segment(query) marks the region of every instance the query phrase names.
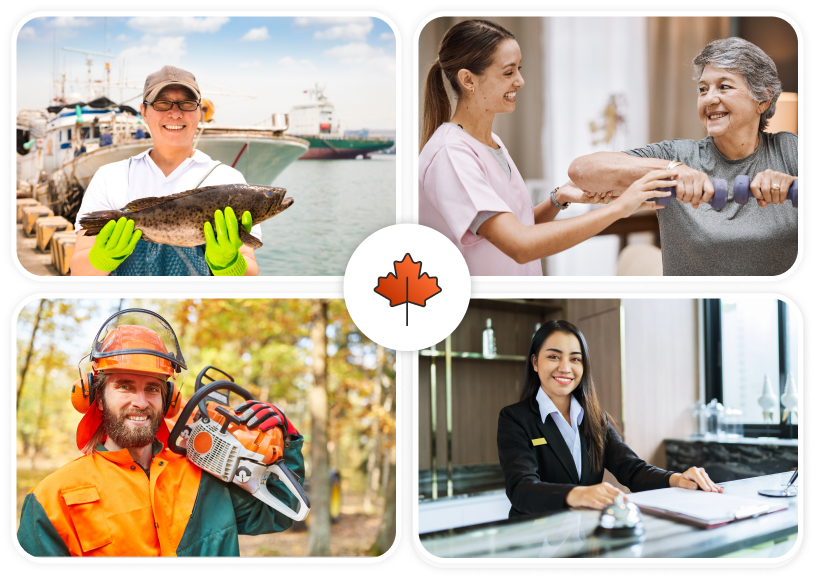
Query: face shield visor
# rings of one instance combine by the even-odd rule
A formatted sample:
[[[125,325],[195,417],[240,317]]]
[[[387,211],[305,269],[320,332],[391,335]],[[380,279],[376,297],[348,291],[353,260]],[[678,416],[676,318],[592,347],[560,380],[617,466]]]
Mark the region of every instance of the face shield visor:
[[[118,372],[170,377],[187,368],[179,347],[176,335],[167,321],[156,313],[143,309],[129,309],[118,312],[106,320],[94,339],[90,356],[94,373],[103,373]]]

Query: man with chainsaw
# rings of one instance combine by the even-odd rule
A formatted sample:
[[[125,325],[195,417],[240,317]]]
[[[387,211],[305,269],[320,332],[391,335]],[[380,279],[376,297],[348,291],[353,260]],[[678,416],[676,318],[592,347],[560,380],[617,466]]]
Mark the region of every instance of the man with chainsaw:
[[[109,318],[97,334],[89,354],[92,371],[75,384],[70,397],[75,408],[84,415],[78,427],[76,441],[83,454],[45,478],[24,499],[18,535],[19,544],[33,556],[239,556],[238,534],[254,535],[284,531],[293,521],[280,513],[285,507],[275,509],[232,482],[225,482],[167,446],[179,447],[181,438],[172,441],[165,419],[177,414],[181,406],[180,393],[172,379],[186,367],[174,331],[163,318],[147,310],[134,309],[121,311]],[[234,409],[233,422],[245,422],[245,431],[262,436],[277,429],[284,464],[299,477],[303,477],[302,438],[280,410],[269,404],[250,401]],[[278,479],[271,477],[262,480],[265,489],[287,506],[296,505],[299,499]]]

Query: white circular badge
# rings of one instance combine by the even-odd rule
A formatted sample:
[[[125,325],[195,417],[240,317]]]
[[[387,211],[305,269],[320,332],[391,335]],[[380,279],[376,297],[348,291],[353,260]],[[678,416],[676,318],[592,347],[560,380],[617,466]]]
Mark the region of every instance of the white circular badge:
[[[435,230],[420,225],[402,224],[387,227],[372,234],[358,246],[348,263],[344,278],[344,299],[351,318],[362,333],[375,342],[388,348],[404,351],[425,349],[442,341],[455,330],[467,310],[471,291],[469,271],[463,256],[451,241]]]

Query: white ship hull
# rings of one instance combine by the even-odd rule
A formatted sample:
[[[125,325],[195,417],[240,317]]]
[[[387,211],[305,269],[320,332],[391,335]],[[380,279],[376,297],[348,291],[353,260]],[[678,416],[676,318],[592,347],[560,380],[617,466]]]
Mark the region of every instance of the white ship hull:
[[[248,132],[242,133],[235,132],[230,134],[203,134],[197,144],[197,148],[212,158],[235,168],[241,172],[248,183],[268,185],[288,166],[308,151],[308,143],[301,139],[286,137],[279,137]],[[141,139],[105,147],[101,147],[78,156],[63,166],[63,170],[72,175],[85,190],[96,172],[101,166],[134,156],[152,147],[152,139]]]

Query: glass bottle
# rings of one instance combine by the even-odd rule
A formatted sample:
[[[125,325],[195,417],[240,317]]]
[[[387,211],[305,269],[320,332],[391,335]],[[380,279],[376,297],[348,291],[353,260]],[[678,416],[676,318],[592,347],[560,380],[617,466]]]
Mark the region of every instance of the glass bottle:
[[[494,333],[492,326],[491,320],[489,317],[486,321],[486,325],[482,335],[482,342],[483,356],[487,358],[493,358],[496,354],[496,345]]]

